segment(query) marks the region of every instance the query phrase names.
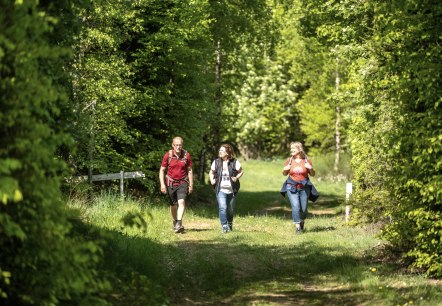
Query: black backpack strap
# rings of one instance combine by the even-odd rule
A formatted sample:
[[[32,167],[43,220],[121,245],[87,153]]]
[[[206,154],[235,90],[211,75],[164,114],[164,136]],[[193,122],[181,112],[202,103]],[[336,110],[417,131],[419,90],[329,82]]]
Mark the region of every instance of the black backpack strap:
[[[184,153],[182,160],[183,159],[184,159],[186,164],[186,169],[187,171],[188,159],[188,152],[186,150],[182,149],[182,150]]]
[[[170,163],[172,158],[172,154],[173,154],[172,150],[169,150],[168,153],[168,161],[167,165],[168,167]]]

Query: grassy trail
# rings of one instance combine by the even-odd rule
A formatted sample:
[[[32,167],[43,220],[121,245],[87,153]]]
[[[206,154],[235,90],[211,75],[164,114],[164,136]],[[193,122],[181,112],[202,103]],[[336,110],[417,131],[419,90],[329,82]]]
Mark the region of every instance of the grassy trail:
[[[395,265],[376,259],[377,250],[382,247],[382,241],[376,238],[376,227],[349,227],[343,220],[342,210],[345,194],[345,183],[326,183],[316,180],[315,184],[321,195],[319,200],[309,207],[310,217],[306,223],[306,231],[301,235],[295,235],[289,202],[278,193],[284,178],[281,174],[281,162],[260,162],[252,161],[244,164],[245,173],[238,196],[233,232],[222,234],[214,194],[208,189],[205,196],[193,197],[185,216],[185,234],[174,234],[166,206],[150,205],[140,208],[136,202],[112,203],[108,201],[83,208],[82,214],[91,224],[108,230],[111,237],[105,251],[107,273],[114,274],[114,291],[110,299],[114,305],[152,305],[159,304],[182,305],[425,305],[441,305],[440,282],[428,280],[418,275],[406,275]],[[140,213],[148,219],[147,229],[122,227],[120,220],[125,213]],[[125,286],[115,286],[122,283],[129,284]]]

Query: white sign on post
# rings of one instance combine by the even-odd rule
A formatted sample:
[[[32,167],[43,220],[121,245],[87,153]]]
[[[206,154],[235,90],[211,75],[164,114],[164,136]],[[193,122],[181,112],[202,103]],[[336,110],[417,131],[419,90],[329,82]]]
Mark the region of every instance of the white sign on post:
[[[351,183],[346,183],[346,200],[348,201],[350,197],[350,196],[352,193],[352,183],[350,182]]]

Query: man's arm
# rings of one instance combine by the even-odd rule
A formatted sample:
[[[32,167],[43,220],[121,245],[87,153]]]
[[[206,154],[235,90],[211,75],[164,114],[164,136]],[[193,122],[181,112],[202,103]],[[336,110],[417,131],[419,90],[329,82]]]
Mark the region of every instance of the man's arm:
[[[189,194],[192,193],[193,189],[193,174],[192,167],[188,167],[188,172],[189,188]]]
[[[165,167],[160,167],[159,173],[159,177],[161,188],[161,192],[165,194],[167,192],[166,190],[165,181],[165,177],[164,173],[165,171]]]

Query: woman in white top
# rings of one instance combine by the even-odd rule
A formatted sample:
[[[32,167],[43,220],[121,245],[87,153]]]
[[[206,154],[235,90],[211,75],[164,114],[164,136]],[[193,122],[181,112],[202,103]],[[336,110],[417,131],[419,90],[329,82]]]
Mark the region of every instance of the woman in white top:
[[[227,233],[233,229],[233,221],[235,201],[235,196],[240,187],[239,179],[244,173],[240,163],[235,157],[232,147],[228,144],[224,144],[220,146],[219,153],[219,158],[213,161],[211,167],[209,174],[210,181],[215,190],[216,195],[219,208],[219,215],[223,233]]]

